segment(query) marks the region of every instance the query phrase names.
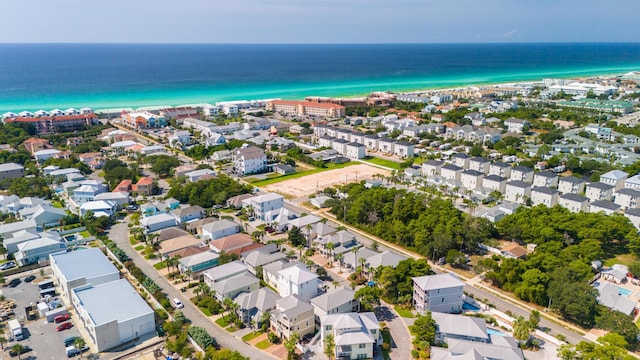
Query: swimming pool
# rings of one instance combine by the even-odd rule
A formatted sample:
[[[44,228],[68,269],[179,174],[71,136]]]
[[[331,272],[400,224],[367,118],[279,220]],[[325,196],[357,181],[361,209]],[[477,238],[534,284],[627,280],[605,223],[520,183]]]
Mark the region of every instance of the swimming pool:
[[[488,335],[505,336],[505,334],[497,330],[491,328],[487,328],[487,333]]]
[[[629,296],[632,292],[633,291],[620,287],[615,286],[618,288],[619,292],[619,294],[625,296]]]
[[[466,302],[463,302],[462,309],[468,311],[478,311],[481,309],[478,307],[473,305]]]

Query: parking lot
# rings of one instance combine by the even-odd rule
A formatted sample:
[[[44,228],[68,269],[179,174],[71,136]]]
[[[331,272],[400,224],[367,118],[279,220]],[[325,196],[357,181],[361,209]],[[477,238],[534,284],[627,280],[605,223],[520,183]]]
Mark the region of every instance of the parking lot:
[[[32,349],[21,356],[21,359],[63,359],[67,358],[64,344],[64,339],[74,335],[79,337],[80,333],[75,323],[71,329],[58,332],[55,328],[61,324],[51,323],[47,323],[45,318],[41,315],[37,320],[28,321],[25,307],[32,305],[36,305],[40,298],[40,290],[38,287],[38,283],[44,280],[48,280],[48,269],[46,269],[44,277],[40,274],[40,270],[36,270],[29,272],[11,276],[5,279],[7,284],[14,279],[19,279],[22,281],[15,287],[6,286],[2,288],[2,295],[7,299],[13,299],[16,305],[14,309],[15,315],[15,319],[18,319],[23,326],[24,339],[20,341],[11,340],[4,345],[5,349],[0,358],[9,359],[9,349],[17,343]],[[33,275],[37,278],[30,283],[23,281],[28,275]],[[6,328],[4,338],[12,339]],[[72,313],[71,319],[74,323],[78,320]],[[84,353],[86,359],[88,354]]]

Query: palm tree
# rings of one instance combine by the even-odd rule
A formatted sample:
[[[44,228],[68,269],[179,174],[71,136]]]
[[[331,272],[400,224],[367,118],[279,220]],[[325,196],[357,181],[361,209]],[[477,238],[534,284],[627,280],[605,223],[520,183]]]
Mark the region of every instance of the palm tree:
[[[185,275],[187,276],[188,282],[188,286],[190,286],[190,282],[192,279],[192,275],[193,273],[191,269],[189,268],[188,267],[185,271]]]
[[[82,350],[86,345],[86,344],[85,340],[81,337],[77,337],[74,341],[74,343],[73,344],[76,349],[80,351],[81,357],[82,359]]]
[[[210,290],[209,286],[204,282],[202,282],[196,287],[195,291],[198,298],[199,301],[201,297],[201,295],[207,294]]]
[[[360,276],[362,276],[364,275],[365,267],[367,262],[366,258],[361,258],[359,259],[360,267]]]
[[[358,262],[358,247],[356,246],[351,250],[354,254],[355,258],[354,265],[355,269],[353,270],[357,270]]]
[[[231,314],[231,310],[233,306],[232,304],[234,303],[232,299],[228,298],[225,298],[223,301],[223,305],[225,309],[227,312],[227,321],[229,321],[229,317]]]
[[[311,238],[310,236],[312,228],[311,224],[307,224],[305,227],[307,231],[307,247],[311,248]]]
[[[339,286],[339,281],[334,280],[333,282],[332,280],[332,284],[334,287],[334,289],[337,288],[338,284]]]
[[[335,249],[335,244],[332,242],[330,242],[326,244],[326,248],[328,251],[328,256],[329,262],[332,266],[333,261],[333,257],[332,255],[334,247]]]
[[[0,335],[0,350],[4,350],[4,343],[8,342],[6,341],[8,340],[4,337],[1,337]]]
[[[344,258],[344,254],[337,254],[336,256],[336,260],[339,262],[340,268],[339,272],[342,273],[342,269]]]
[[[19,344],[16,344],[12,346],[11,351],[17,354],[19,360],[21,358],[21,354],[24,349],[23,345]]]

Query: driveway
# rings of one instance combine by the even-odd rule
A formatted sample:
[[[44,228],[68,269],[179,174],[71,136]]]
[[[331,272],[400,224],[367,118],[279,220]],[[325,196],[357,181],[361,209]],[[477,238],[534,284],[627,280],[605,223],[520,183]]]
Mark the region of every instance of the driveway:
[[[390,358],[400,360],[411,359],[411,351],[412,349],[411,336],[403,320],[389,305],[383,302],[374,312],[380,322],[385,322],[390,332],[392,340],[391,343],[391,347]]]
[[[247,344],[219,327],[202,314],[198,308],[182,293],[171,285],[166,278],[159,274],[157,270],[136,251],[131,246],[128,239],[128,227],[126,221],[112,226],[108,233],[108,237],[112,240],[133,260],[135,264],[163,290],[169,298],[177,298],[181,300],[184,305],[182,311],[187,318],[191,320],[192,324],[198,326],[205,328],[211,336],[215,338],[220,346],[226,348],[233,350],[238,351],[243,355],[253,359],[264,359],[273,358],[268,354]]]

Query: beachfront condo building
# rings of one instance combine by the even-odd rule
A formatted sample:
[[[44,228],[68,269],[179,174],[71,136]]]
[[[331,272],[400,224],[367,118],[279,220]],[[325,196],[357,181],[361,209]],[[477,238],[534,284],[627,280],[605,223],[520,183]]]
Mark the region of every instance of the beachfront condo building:
[[[34,126],[37,135],[42,135],[51,134],[59,132],[66,132],[75,130],[79,130],[98,123],[98,116],[92,113],[88,114],[64,115],[64,112],[62,115],[50,116],[36,116],[35,114],[31,116],[21,116],[8,118],[4,120],[4,123],[28,123]]]
[[[306,101],[296,101],[274,100],[267,104],[267,110],[277,112],[279,112],[291,115],[305,115],[329,117],[345,117],[345,107],[341,105],[329,103],[322,103]]]
[[[146,111],[140,111],[136,112],[122,112],[122,120],[125,125],[132,128],[137,129],[158,128],[166,126],[166,121],[165,117],[156,115],[150,112]]]

